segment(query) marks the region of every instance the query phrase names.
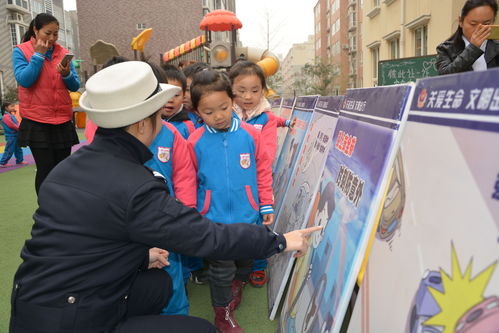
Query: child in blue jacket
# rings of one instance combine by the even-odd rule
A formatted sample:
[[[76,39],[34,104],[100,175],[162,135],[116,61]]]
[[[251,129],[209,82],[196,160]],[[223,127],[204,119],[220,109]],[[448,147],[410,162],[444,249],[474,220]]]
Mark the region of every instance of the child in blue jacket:
[[[153,158],[145,163],[146,166],[158,172],[166,180],[171,196],[174,196],[185,205],[194,208],[196,207],[196,174],[189,155],[189,150],[186,142],[181,135],[172,124],[162,121],[161,129],[148,149],[153,153]],[[184,256],[170,251],[168,258],[170,265],[164,268],[169,274],[172,280],[172,295],[168,303],[162,311],[163,315],[188,315],[189,308],[189,304],[184,286],[188,279],[189,271],[185,270],[183,266]],[[154,64],[149,63],[161,87],[166,81],[165,73],[161,68]]]
[[[5,136],[6,144],[2,157],[0,160],[0,167],[7,167],[11,165],[6,164],[14,154],[15,156],[17,165],[23,165],[28,163],[23,162],[23,153],[21,147],[18,145],[17,140],[19,124],[14,114],[15,110],[15,104],[8,102],[3,102],[1,108],[1,114],[2,112],[1,122]]]
[[[196,129],[191,119],[187,110],[183,105],[184,95],[186,93],[187,85],[185,75],[173,65],[163,65],[163,67],[167,81],[167,83],[182,88],[165,106],[162,110],[162,118],[173,125],[180,133],[187,141],[190,134]]]
[[[225,75],[217,71],[207,70],[194,75],[191,90],[192,104],[204,121],[204,125],[191,134],[188,141],[198,180],[197,205],[200,212],[211,220],[222,223],[246,223],[257,224],[262,217],[264,225],[272,223],[273,211],[272,179],[271,168],[267,168],[269,157],[262,144],[259,131],[249,124],[240,121],[238,117],[233,116],[233,96],[230,81]],[[215,313],[215,325],[220,331],[240,332],[240,328],[233,316],[233,311],[241,302],[242,289],[247,282],[252,269],[253,259],[234,261],[208,259],[211,298]]]

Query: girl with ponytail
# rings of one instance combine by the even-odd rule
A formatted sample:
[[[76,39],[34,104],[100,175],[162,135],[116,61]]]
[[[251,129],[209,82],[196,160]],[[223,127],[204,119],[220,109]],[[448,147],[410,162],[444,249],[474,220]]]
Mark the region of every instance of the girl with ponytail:
[[[80,84],[80,80],[71,62],[64,63],[60,62],[69,51],[57,43],[59,24],[56,18],[50,14],[40,13],[31,22],[28,30],[23,37],[23,42],[13,49],[13,56],[14,74],[18,84],[19,106],[22,121],[19,128],[18,142],[20,146],[29,146],[33,155],[37,169],[35,181],[35,188],[37,193],[43,181],[48,174],[61,160],[70,155],[71,146],[79,142],[72,120],[72,102],[68,91],[78,91]]]
[[[467,0],[462,8],[459,20],[459,26],[454,34],[446,41],[437,47],[438,56],[436,65],[439,75],[470,71],[478,71],[499,66],[499,41],[492,40],[488,39],[491,33],[491,25],[493,25],[497,15],[498,7],[497,0]]]

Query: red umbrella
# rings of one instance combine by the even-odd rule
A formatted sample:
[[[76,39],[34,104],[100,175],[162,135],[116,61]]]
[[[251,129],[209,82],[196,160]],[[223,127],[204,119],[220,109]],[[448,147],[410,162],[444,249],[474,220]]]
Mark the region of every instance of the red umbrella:
[[[229,31],[233,29],[241,29],[242,25],[241,21],[237,18],[233,12],[225,10],[216,10],[205,15],[201,22],[199,27],[201,30],[218,31]]]

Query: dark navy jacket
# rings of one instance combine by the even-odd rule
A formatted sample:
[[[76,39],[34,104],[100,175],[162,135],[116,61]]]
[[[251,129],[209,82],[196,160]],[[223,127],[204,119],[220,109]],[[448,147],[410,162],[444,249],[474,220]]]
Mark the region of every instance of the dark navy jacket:
[[[184,206],[166,193],[167,185],[141,164],[153,157],[148,148],[134,137],[122,130],[108,130],[99,128],[92,144],[82,148],[56,166],[41,186],[38,198],[39,207],[35,213],[31,239],[26,241],[21,253],[23,261],[15,275],[12,301],[11,332],[58,332],[62,321],[68,321],[68,313],[75,317],[69,324],[82,325],[74,328],[70,327],[71,332],[96,332],[114,327],[123,317],[128,293],[137,271],[147,268],[149,248],[156,247],[191,256],[225,259],[267,258],[285,248],[284,236],[273,233],[266,227],[243,224],[230,225],[213,223],[200,215],[195,209]],[[103,317],[107,320],[100,325],[94,318]],[[83,322],[78,320],[84,313],[86,318]]]

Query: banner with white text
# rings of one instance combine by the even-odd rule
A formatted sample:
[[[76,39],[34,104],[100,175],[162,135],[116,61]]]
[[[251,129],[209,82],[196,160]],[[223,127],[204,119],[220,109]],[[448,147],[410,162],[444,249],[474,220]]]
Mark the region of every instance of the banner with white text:
[[[390,184],[369,261],[348,331],[354,333],[400,332],[449,332],[468,333],[499,332],[499,273],[496,268],[499,257],[499,69],[419,80],[417,84],[398,158],[394,166],[395,180]]]

